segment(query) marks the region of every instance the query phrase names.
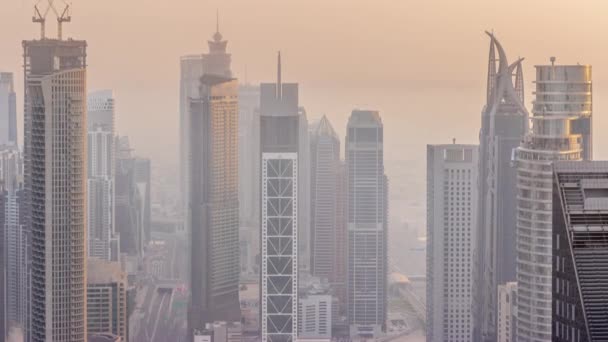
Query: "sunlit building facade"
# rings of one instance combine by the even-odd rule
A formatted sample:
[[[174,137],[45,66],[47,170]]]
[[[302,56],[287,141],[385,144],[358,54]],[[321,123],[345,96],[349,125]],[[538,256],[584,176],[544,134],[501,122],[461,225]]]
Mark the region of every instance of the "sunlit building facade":
[[[591,122],[591,102],[592,96],[591,67],[587,65],[555,65],[552,57],[552,64],[536,66],[536,87],[531,129],[515,153],[517,172],[517,266],[518,300],[517,341],[551,341],[552,337],[551,323],[552,305],[552,163],[558,161],[573,161],[586,159],[591,156],[590,143]]]
[[[226,52],[228,41],[224,40],[219,30],[219,19],[216,27],[216,31],[211,40],[208,41],[209,52],[206,54],[193,54],[180,57],[180,127],[179,131],[180,143],[179,161],[180,169],[180,183],[181,203],[183,207],[184,213],[187,213],[187,204],[189,199],[188,186],[190,181],[189,176],[190,167],[189,164],[191,157],[189,149],[190,143],[190,124],[189,119],[190,99],[199,97],[200,78],[205,74],[212,74],[227,77],[231,77],[232,73],[230,69],[231,61],[231,55]]]
[[[191,156],[190,169],[189,230],[191,234],[191,300],[189,310],[189,331],[204,329],[206,324],[216,321],[236,322],[240,321],[239,287],[239,224],[238,181],[238,82],[234,79],[206,73],[200,80],[200,96],[190,100],[190,148]]]
[[[86,225],[87,203],[86,198],[87,162],[86,139],[87,102],[86,81],[86,42],[77,40],[44,39],[24,41],[25,108],[24,112],[25,126],[25,186],[29,204],[27,215],[30,219],[32,259],[31,282],[31,340],[35,342],[52,341],[86,342]]]

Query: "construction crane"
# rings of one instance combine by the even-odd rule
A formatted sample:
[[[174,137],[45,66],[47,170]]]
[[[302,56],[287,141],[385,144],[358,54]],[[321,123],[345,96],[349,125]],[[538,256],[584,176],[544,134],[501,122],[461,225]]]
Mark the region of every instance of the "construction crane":
[[[57,39],[60,40],[62,39],[62,23],[71,21],[70,6],[65,0],[61,0],[64,6],[63,10],[60,15],[60,13],[55,5],[55,0],[39,0],[34,6],[34,15],[31,20],[35,23],[40,23],[41,27],[41,39],[46,39],[46,34],[45,30],[46,18],[50,11],[54,13],[57,18],[57,24],[58,22],[57,31],[58,29]],[[40,10],[42,2],[46,2],[46,7],[43,12]]]

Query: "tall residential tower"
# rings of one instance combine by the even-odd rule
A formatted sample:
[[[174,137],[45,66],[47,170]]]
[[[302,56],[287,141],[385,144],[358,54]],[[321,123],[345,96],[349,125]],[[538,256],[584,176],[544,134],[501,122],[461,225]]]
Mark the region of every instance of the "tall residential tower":
[[[474,276],[473,272],[478,193],[477,189],[478,179],[478,147],[474,145],[431,145],[427,146],[427,323],[427,342],[451,341],[458,342],[478,341],[474,338],[473,305],[475,298],[473,292]]]
[[[591,127],[584,126],[591,121],[592,100],[591,66],[585,65],[555,65],[553,57],[550,65],[536,66],[536,90],[533,105],[532,128],[516,151],[517,177],[517,270],[518,296],[517,341],[551,341],[552,337],[551,323],[552,305],[552,162],[565,160],[574,161],[590,157]]]
[[[86,41],[70,39],[64,41],[61,37],[61,24],[70,19],[67,9],[59,19],[59,33],[57,39],[45,38],[44,33],[44,18],[34,19],[42,24],[42,36],[40,40],[23,41],[23,61],[25,82],[24,107],[25,135],[25,183],[28,199],[32,247],[31,294],[31,340],[35,342],[51,341],[86,342],[86,181],[87,177],[86,168],[87,157],[86,146],[87,119],[86,76]]]

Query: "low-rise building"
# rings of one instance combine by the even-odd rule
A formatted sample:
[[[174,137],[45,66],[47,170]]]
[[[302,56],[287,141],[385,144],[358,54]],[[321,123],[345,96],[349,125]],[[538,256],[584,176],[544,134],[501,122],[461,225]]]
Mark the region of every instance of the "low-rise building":
[[[110,262],[99,259],[89,259],[88,263],[87,280],[87,329],[89,334],[107,335],[111,333],[122,338],[120,341],[128,341],[127,287],[127,274],[122,270],[120,262]]]

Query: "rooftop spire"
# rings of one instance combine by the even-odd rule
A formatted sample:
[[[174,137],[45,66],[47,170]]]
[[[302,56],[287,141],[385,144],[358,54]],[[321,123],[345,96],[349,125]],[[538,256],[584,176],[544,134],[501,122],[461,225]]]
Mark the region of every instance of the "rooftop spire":
[[[281,54],[279,50],[278,53],[277,72],[277,99],[281,99],[282,97],[282,90],[281,71],[282,67],[281,66]]]
[[[223,38],[219,30],[219,9],[217,9],[216,12],[216,31],[213,37],[214,41],[216,42],[220,42],[222,39]]]

